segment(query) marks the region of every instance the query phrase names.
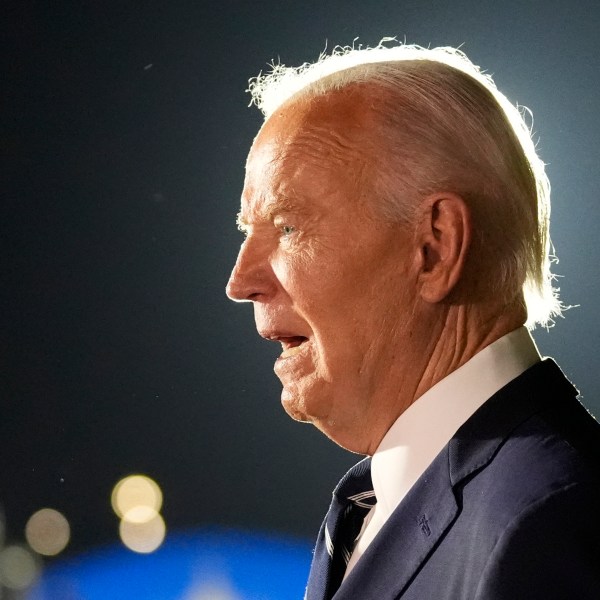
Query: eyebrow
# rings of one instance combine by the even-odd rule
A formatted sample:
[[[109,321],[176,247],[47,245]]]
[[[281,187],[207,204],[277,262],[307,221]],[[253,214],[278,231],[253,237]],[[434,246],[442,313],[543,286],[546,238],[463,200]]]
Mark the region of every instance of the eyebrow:
[[[277,214],[288,212],[299,212],[301,209],[298,203],[290,198],[281,196],[274,200],[268,200],[261,204],[258,210],[252,212],[257,215],[259,220],[268,221],[272,221]],[[244,230],[250,223],[243,217],[242,210],[237,215],[236,222],[239,229]]]

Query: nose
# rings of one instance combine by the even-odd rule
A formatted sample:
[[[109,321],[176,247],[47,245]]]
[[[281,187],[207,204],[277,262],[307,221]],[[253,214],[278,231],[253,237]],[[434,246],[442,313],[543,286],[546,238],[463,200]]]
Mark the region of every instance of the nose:
[[[244,242],[241,247],[235,264],[226,287],[226,294],[231,300],[239,302],[258,301],[264,301],[273,294],[276,289],[273,273],[268,260],[268,253],[263,249],[249,236]]]

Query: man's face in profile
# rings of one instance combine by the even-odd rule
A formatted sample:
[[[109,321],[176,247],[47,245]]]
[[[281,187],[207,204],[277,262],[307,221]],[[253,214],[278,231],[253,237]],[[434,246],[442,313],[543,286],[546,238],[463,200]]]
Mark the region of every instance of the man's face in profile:
[[[228,285],[228,294],[233,300],[253,302],[257,329],[262,337],[281,343],[282,350],[274,369],[283,386],[282,401],[285,410],[295,419],[311,422],[340,444],[353,450],[357,430],[368,430],[377,413],[378,395],[389,393],[388,384],[398,386],[398,376],[406,365],[406,342],[410,336],[414,299],[411,283],[411,234],[398,225],[386,222],[376,214],[368,184],[372,170],[370,159],[359,145],[364,129],[365,116],[350,114],[362,108],[336,94],[311,105],[297,102],[272,115],[258,135],[249,155],[239,221],[246,236]]]

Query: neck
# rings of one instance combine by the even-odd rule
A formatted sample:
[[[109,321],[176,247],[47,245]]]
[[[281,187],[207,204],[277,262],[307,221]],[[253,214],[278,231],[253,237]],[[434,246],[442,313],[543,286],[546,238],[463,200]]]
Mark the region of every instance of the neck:
[[[483,315],[476,308],[462,305],[451,307],[440,327],[440,334],[431,341],[429,356],[417,384],[411,404],[439,381],[460,367],[467,362],[480,351],[506,334],[523,325],[525,318],[521,311],[507,310],[499,314]]]
[[[385,409],[379,412],[380,418],[378,426],[370,428],[373,434],[370,438],[365,454],[373,454],[384,435],[395,421],[409,406],[441,380],[467,362],[480,351],[506,334],[523,325],[527,315],[519,302],[512,306],[505,306],[498,310],[487,310],[480,305],[460,305],[432,306],[429,316],[423,319],[423,323],[412,339],[422,340],[417,352],[414,367],[396,387],[396,394],[392,395]]]

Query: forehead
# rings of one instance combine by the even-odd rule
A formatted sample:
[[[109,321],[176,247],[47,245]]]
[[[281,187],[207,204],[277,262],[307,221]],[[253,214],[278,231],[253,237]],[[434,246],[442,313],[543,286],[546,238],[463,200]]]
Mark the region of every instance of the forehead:
[[[331,194],[343,184],[359,184],[364,177],[367,164],[373,155],[372,140],[372,113],[363,92],[343,90],[318,97],[288,103],[270,117],[261,129],[255,140],[248,157],[244,190],[242,197],[242,220],[250,220],[253,215],[266,217],[275,208],[297,206],[302,198],[317,191],[323,196]]]

